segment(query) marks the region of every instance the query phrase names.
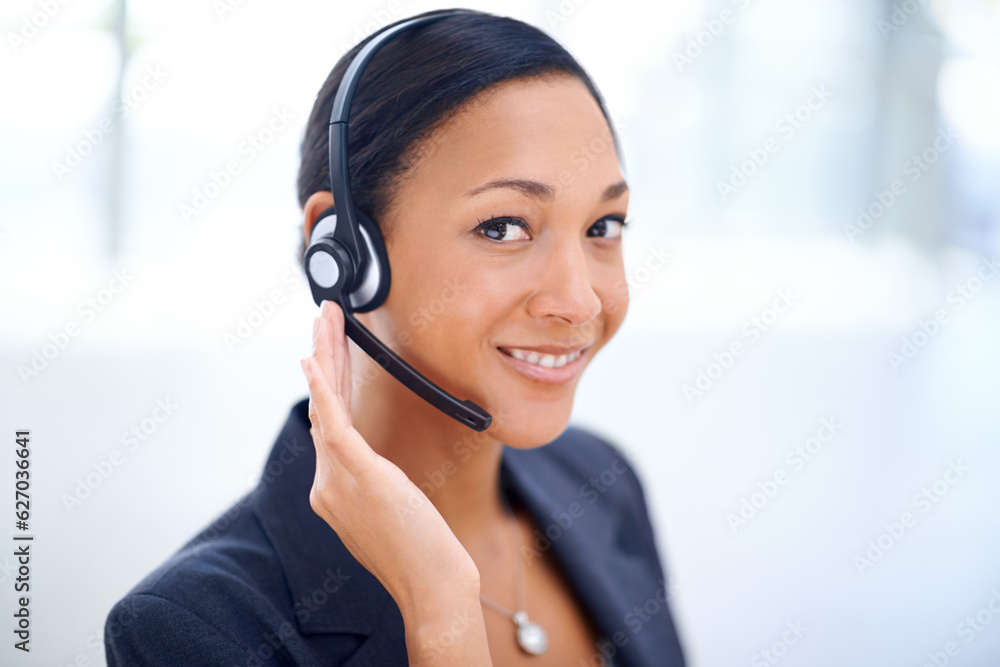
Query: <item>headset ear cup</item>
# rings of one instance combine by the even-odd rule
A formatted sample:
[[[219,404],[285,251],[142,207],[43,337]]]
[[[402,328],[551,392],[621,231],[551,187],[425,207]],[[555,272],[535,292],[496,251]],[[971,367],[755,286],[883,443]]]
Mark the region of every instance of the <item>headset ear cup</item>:
[[[328,230],[332,228],[331,225],[335,225],[336,219],[336,209],[331,206],[322,211],[316,218],[312,224],[308,238],[306,240],[306,249],[310,245],[317,239],[329,232]]]
[[[365,312],[376,309],[384,302],[388,295],[391,283],[391,272],[383,236],[377,224],[369,216],[359,209],[355,209],[357,219],[366,242],[364,251],[369,252],[369,267],[365,274],[377,273],[377,280],[373,285],[369,284],[365,290],[364,278],[361,288],[351,295],[353,310],[357,312]],[[361,291],[365,293],[362,298]]]
[[[303,258],[303,267],[314,301],[319,306],[323,300],[341,301],[346,284],[351,282],[353,276],[351,260],[337,242],[333,240],[333,231],[336,227],[337,219],[334,208],[330,207],[320,213],[311,228],[307,241],[307,245]]]

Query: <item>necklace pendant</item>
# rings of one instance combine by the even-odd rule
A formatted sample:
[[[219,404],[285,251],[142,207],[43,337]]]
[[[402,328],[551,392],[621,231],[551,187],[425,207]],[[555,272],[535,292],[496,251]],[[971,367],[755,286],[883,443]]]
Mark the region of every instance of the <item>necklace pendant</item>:
[[[513,619],[517,627],[516,635],[519,646],[527,653],[533,655],[541,655],[546,651],[548,646],[547,635],[543,628],[537,624],[529,621],[526,612],[519,611],[514,614]]]

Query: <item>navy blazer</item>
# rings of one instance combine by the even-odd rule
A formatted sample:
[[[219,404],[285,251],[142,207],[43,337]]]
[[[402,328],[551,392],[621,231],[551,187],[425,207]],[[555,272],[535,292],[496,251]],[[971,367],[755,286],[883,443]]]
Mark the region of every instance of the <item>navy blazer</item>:
[[[308,398],[295,404],[268,458],[259,484],[134,588],[111,609],[103,631],[108,665],[337,665],[347,667],[408,665],[402,616],[395,602],[377,579],[354,559],[335,533],[310,507],[309,494],[315,472],[315,451],[309,431]],[[665,580],[639,480],[621,452],[596,436],[572,427],[550,444],[526,451],[503,446],[500,480],[512,504],[526,507],[537,524],[535,549],[550,550],[566,575],[582,607],[603,635],[591,664],[599,666],[598,651],[610,656],[617,667],[683,667],[684,659],[669,607],[670,587]]]

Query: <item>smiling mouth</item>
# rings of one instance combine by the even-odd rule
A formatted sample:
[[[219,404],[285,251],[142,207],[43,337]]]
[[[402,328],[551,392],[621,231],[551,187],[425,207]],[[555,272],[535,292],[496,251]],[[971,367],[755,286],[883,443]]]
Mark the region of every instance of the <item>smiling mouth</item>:
[[[577,360],[583,354],[584,348],[573,350],[569,352],[561,354],[553,354],[543,353],[533,350],[509,347],[499,347],[498,349],[505,354],[521,361],[543,368],[556,369],[561,368]]]

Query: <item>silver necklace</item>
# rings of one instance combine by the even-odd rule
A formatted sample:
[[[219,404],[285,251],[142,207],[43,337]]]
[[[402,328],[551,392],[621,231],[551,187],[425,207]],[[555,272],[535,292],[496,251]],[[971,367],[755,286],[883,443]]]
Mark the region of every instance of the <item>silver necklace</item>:
[[[481,595],[481,601],[495,610],[511,618],[516,626],[516,639],[518,644],[523,651],[531,655],[541,655],[547,650],[548,644],[547,634],[541,626],[529,620],[525,607],[525,585],[523,568],[522,543],[518,527],[505,494],[501,493],[508,513],[513,520],[508,523],[514,535],[515,557],[515,591],[517,610],[513,612]]]

